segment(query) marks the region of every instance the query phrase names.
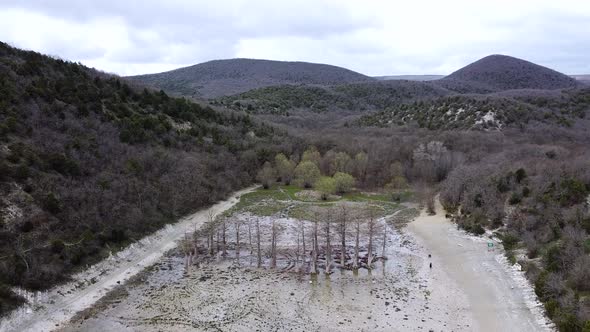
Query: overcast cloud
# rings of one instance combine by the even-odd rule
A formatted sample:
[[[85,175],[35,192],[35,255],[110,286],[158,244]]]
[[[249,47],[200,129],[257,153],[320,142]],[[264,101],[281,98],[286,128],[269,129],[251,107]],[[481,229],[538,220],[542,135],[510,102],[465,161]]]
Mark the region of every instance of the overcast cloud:
[[[123,75],[158,72],[215,59],[238,57],[306,61],[338,65],[369,75],[412,74],[447,74],[486,55],[500,53],[523,58],[569,74],[590,74],[590,1],[578,0],[545,1],[541,0],[482,1],[470,0],[423,1],[319,0],[285,1],[275,0],[216,0],[212,1],[188,0],[96,0],[42,0],[12,1],[0,0],[0,40],[24,49],[31,49]]]

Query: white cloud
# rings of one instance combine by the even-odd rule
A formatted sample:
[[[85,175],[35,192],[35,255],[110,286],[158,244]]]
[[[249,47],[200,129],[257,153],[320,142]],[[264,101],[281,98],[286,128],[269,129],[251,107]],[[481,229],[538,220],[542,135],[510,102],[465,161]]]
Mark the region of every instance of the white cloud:
[[[154,0],[138,1],[45,0],[12,1],[0,0],[0,40],[17,46],[63,57],[105,70],[125,75],[161,71],[218,58],[242,57],[308,61],[335,64],[372,75],[399,74],[445,74],[490,53],[502,53],[524,58],[569,73],[590,73],[588,31],[590,31],[590,3],[586,1],[564,0],[560,1],[532,0],[510,1],[506,0],[388,1],[370,0],[361,2],[354,0],[251,1],[244,0],[194,1],[186,0],[158,1]]]

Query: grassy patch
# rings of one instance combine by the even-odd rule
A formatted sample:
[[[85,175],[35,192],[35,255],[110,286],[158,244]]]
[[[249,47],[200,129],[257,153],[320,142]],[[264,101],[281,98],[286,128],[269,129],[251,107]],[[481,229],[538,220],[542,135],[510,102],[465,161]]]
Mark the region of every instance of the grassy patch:
[[[263,216],[268,216],[276,214],[286,209],[290,205],[294,205],[289,211],[289,217],[301,219],[312,219],[314,214],[310,211],[310,207],[329,207],[342,202],[347,202],[358,203],[359,208],[362,208],[362,203],[370,203],[374,210],[376,217],[380,217],[392,214],[400,208],[399,204],[391,201],[391,196],[384,194],[373,194],[357,192],[352,193],[348,193],[339,198],[326,201],[309,201],[296,195],[304,190],[299,187],[291,185],[288,186],[276,185],[268,189],[261,188],[247,194],[242,195],[239,202],[231,209],[225,212],[226,216],[239,212],[249,212],[256,215]]]

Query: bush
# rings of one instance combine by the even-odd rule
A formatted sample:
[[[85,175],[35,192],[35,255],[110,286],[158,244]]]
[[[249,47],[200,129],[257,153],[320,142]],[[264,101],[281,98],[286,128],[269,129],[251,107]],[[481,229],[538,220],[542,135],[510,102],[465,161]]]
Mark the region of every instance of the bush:
[[[322,201],[323,200],[327,200],[329,196],[335,192],[337,187],[334,178],[328,177],[322,177],[315,183],[315,187],[321,194]]]
[[[515,235],[511,234],[503,234],[505,235],[501,236],[502,243],[505,250],[510,250],[514,249],[518,242],[519,242],[519,238]]]
[[[49,212],[53,214],[58,214],[61,210],[61,208],[60,203],[58,199],[53,193],[48,193],[45,197],[42,203],[44,208]]]
[[[341,193],[345,193],[351,191],[354,185],[355,181],[354,177],[353,177],[349,174],[341,172],[337,172],[333,177],[335,184],[335,188],[336,192]]]
[[[526,172],[523,168],[519,168],[516,172],[515,174],[515,178],[517,183],[521,183],[527,176]]]
[[[512,194],[509,200],[509,204],[511,205],[515,205],[520,203],[521,202],[521,198],[519,194],[517,193],[512,193]]]

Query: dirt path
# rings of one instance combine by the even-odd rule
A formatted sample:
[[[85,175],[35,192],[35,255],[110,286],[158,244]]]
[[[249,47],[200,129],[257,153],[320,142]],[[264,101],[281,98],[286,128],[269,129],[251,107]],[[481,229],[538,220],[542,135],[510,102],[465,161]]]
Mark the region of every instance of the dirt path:
[[[429,216],[423,212],[419,217],[408,225],[408,231],[415,236],[420,244],[432,254],[432,272],[436,280],[437,276],[446,275],[455,282],[466,296],[468,303],[466,310],[470,311],[474,319],[477,331],[553,331],[552,325],[544,316],[541,308],[530,286],[520,271],[508,265],[501,249],[497,248],[499,243],[494,243],[495,250],[488,250],[486,242],[494,242],[486,238],[470,236],[461,231],[457,230],[455,225],[445,218],[443,209],[437,201],[436,215]]]
[[[78,312],[91,306],[115,286],[124,282],[144,269],[158,262],[165,253],[175,247],[177,243],[185,234],[199,227],[207,221],[208,213],[218,214],[230,208],[239,201],[240,196],[257,188],[252,187],[235,193],[227,200],[217,203],[208,209],[202,210],[184,218],[178,222],[168,226],[121,251],[115,256],[109,258],[74,276],[72,282],[57,287],[41,294],[32,294],[28,296],[31,304],[14,312],[8,317],[0,321],[0,331],[50,331],[57,328],[72,317]]]

